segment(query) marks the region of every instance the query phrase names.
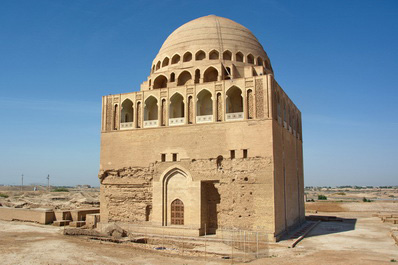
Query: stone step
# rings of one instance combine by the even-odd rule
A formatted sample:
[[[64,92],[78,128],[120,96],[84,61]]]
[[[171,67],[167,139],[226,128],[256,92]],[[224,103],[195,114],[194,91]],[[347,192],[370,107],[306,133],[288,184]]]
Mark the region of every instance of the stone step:
[[[71,221],[69,220],[58,220],[53,222],[53,226],[64,226],[69,225]]]
[[[80,227],[85,225],[87,223],[84,221],[72,221],[74,222],[70,222],[69,226],[72,227]]]

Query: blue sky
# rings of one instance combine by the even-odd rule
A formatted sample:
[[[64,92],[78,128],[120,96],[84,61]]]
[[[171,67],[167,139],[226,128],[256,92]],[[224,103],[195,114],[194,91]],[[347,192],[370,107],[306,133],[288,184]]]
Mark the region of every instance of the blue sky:
[[[45,183],[49,173],[54,185],[98,184],[101,96],[136,91],[149,74],[151,63],[165,39],[173,30],[192,19],[211,14],[229,18],[249,28],[257,37],[270,57],[276,79],[302,112],[303,124],[305,185],[398,185],[398,121],[396,108],[398,75],[398,1],[369,0],[299,1],[102,1],[84,1],[54,0],[44,1],[2,0],[0,7],[0,184],[19,184],[21,174],[25,174],[25,183]]]

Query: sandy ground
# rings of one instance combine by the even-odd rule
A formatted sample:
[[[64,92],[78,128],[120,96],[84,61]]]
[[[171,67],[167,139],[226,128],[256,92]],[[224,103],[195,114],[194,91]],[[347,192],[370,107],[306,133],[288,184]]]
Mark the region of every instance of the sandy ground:
[[[247,264],[261,265],[266,264],[303,264],[307,265],[316,264],[394,264],[390,260],[398,260],[398,247],[390,235],[391,228],[398,226],[381,222],[379,218],[372,217],[372,213],[385,212],[393,212],[398,213],[398,201],[390,198],[396,197],[397,190],[382,191],[373,190],[368,193],[361,191],[344,191],[346,195],[339,195],[336,190],[327,191],[328,201],[306,202],[307,215],[331,215],[344,218],[344,222],[322,222],[301,242],[294,248],[289,248],[294,240],[285,240],[269,246],[268,253],[269,257],[253,260]],[[144,249],[133,244],[124,244],[106,243],[82,237],[63,236],[63,228],[29,223],[0,221],[0,264],[166,264],[239,264],[238,259],[224,260],[219,257],[206,257],[181,256],[150,248]],[[23,191],[2,188],[0,192],[6,194],[8,198],[0,197],[0,203],[7,207],[29,208],[46,207],[56,209],[72,209],[79,207],[98,206],[98,189],[74,190],[69,192]],[[229,251],[231,247],[222,243],[213,243],[209,242],[207,246],[207,252],[220,252]],[[376,199],[372,203],[362,202],[362,197]],[[316,198],[318,193],[326,192],[313,191],[310,196]],[[332,196],[342,198],[343,202],[337,202]],[[240,252],[236,249],[235,256]]]
[[[364,189],[344,188],[322,188],[312,189],[306,188],[305,192],[307,196],[307,199],[313,199],[317,201],[318,195],[325,195],[330,202],[330,200],[339,201],[362,201],[363,197],[371,200],[382,201],[394,201],[398,202],[398,188],[368,188]]]
[[[230,264],[234,261],[217,258],[203,258],[172,255],[166,255],[154,250],[150,251],[136,248],[130,245],[107,243],[89,240],[83,237],[72,237],[62,235],[62,228],[29,223],[0,221],[0,264],[165,264]],[[326,213],[345,218],[345,222],[323,222],[319,225],[301,242],[294,248],[289,248],[293,240],[288,240],[277,243],[270,248],[270,257],[252,261],[248,264],[307,264],[391,264],[392,259],[398,260],[398,249],[390,235],[391,224],[382,223],[379,218],[373,217],[368,213],[360,213],[341,212],[337,213]],[[211,250],[211,244],[207,247]]]
[[[203,264],[202,260],[192,260],[192,258],[188,261],[179,257],[169,257],[147,252],[118,244],[105,243],[101,243],[77,237],[71,237],[62,235],[62,228],[59,228],[28,223],[0,221],[0,263],[3,264],[166,264]],[[217,262],[211,262],[207,264],[217,264]]]

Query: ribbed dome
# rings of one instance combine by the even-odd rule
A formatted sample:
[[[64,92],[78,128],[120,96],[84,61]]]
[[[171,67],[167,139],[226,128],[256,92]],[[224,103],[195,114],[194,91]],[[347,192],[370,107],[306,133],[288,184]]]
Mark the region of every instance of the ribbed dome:
[[[166,39],[154,61],[161,60],[166,57],[172,58],[170,57],[178,53],[181,57],[185,52],[189,51],[193,54],[199,50],[203,50],[207,53],[214,49],[221,53],[228,50],[234,53],[237,52],[241,52],[245,55],[250,53],[255,56],[260,56],[263,58],[268,58],[262,46],[254,35],[245,27],[229,19],[213,15],[209,15],[191,21],[178,28]]]

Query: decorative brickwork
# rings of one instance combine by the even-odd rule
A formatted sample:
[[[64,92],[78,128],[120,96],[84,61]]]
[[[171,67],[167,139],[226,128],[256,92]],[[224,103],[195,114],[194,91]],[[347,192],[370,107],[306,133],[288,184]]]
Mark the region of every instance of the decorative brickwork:
[[[254,117],[254,104],[253,93],[251,89],[247,91],[247,109],[248,107],[247,114],[247,118],[249,119],[253,119]]]
[[[193,107],[194,108],[193,100],[192,96],[189,96],[188,99],[188,122],[189,124],[193,123],[194,117]]]
[[[218,93],[217,96],[217,121],[222,121],[223,119],[222,120],[223,113],[223,109],[222,98],[221,93]]]
[[[108,131],[111,131],[112,129],[112,119],[113,115],[112,106],[112,99],[108,97],[105,99],[107,100],[106,109],[106,126],[105,124],[106,129],[104,130]]]
[[[167,100],[163,99],[161,105],[161,126],[165,126],[166,124],[167,115],[166,106],[166,101]]]
[[[268,107],[264,105],[264,94],[263,85],[263,81],[262,79],[258,79],[255,84],[256,102],[256,114],[257,118],[265,118],[264,107]]]

